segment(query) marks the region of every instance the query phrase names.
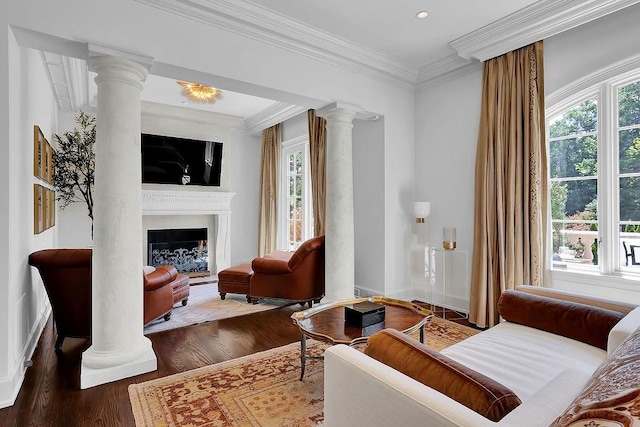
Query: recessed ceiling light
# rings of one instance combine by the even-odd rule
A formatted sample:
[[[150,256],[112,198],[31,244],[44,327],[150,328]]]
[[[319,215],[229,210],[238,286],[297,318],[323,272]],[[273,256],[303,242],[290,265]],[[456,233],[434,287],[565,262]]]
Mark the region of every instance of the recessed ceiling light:
[[[426,11],[418,11],[420,12],[416,13],[415,17],[419,19],[423,19],[427,17],[428,17],[429,13]]]

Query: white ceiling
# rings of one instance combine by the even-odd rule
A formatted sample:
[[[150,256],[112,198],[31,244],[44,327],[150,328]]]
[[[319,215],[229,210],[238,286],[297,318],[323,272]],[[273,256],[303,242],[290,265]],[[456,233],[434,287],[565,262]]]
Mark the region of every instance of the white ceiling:
[[[536,0],[411,0],[390,1],[386,0],[332,0],[312,1],[290,0],[261,0],[260,4],[276,12],[351,42],[391,57],[414,69],[422,67],[455,53],[449,42],[511,14],[516,11],[536,2]],[[429,16],[425,19],[417,19],[414,14],[423,10],[429,11]]]
[[[202,110],[248,118],[253,116],[274,104],[274,100],[267,99],[229,91],[222,90],[222,97],[218,99],[215,103],[198,103],[187,99],[182,93],[182,88],[175,80],[153,75],[149,75],[143,86],[143,90],[141,96],[142,101],[146,101]]]

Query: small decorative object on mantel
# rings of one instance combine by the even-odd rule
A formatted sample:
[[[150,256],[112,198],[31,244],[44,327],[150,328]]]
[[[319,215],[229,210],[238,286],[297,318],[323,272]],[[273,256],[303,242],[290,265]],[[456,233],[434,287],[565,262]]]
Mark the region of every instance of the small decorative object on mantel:
[[[456,228],[443,228],[443,248],[447,250],[452,250],[456,248]]]
[[[385,320],[385,307],[384,305],[366,301],[345,306],[345,322],[346,324],[363,328],[381,322]]]

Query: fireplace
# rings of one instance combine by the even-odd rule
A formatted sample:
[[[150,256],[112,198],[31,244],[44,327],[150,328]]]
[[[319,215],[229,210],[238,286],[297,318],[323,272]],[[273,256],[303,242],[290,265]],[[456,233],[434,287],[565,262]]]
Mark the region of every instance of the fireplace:
[[[148,250],[148,264],[152,266],[157,267],[164,265],[173,265],[181,273],[185,273],[193,277],[209,275],[207,228],[190,228],[188,229],[174,229],[148,230],[147,234]]]
[[[145,259],[149,259],[148,231],[155,230],[198,228],[206,228],[208,234],[206,238],[200,238],[196,240],[206,240],[208,252],[208,269],[211,275],[231,266],[230,241],[231,200],[235,193],[211,191],[204,191],[186,186],[182,186],[174,191],[155,189],[144,183],[142,191],[142,205],[143,251]]]

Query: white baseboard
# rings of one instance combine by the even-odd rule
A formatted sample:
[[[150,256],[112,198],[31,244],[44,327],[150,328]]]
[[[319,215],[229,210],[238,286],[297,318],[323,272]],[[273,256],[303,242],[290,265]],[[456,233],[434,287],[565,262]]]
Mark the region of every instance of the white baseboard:
[[[23,382],[27,368],[24,363],[30,360],[37,346],[37,344],[51,312],[50,304],[47,300],[37,322],[35,322],[31,330],[25,346],[22,353],[11,370],[10,375],[6,378],[0,379],[0,408],[6,408],[14,404]]]

